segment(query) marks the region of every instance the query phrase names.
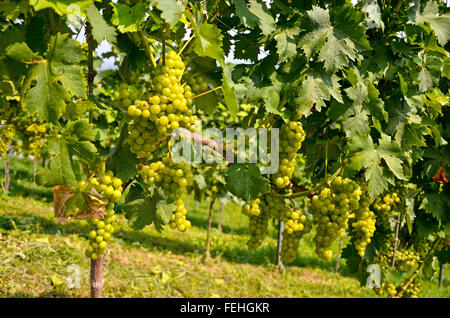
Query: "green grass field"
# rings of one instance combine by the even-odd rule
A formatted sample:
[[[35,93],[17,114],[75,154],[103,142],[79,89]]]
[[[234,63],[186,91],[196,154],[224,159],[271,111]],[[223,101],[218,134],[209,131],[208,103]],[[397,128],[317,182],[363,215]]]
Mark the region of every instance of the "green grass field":
[[[223,212],[223,233],[217,230],[218,203],[214,209],[211,254],[211,260],[204,260],[208,202],[202,202],[197,208],[192,198],[187,198],[188,217],[193,225],[189,231],[182,233],[169,229],[162,233],[157,233],[151,225],[140,232],[132,232],[123,216],[119,215],[120,230],[114,233],[109,252],[105,258],[104,279],[104,297],[352,297],[377,297],[370,289],[360,287],[358,281],[349,274],[344,260],[338,273],[333,272],[337,261],[323,262],[313,253],[312,232],[304,237],[300,243],[297,259],[287,267],[285,273],[280,273],[274,263],[276,251],[276,231],[272,228],[262,247],[256,251],[249,251],[246,246],[247,237],[247,217],[243,216],[238,205],[228,203]],[[2,191],[0,198],[0,297],[89,297],[89,260],[84,255],[84,250],[88,245],[86,221],[75,220],[63,225],[56,223],[52,208],[52,191],[34,184],[32,162],[26,159],[11,158],[11,184],[9,196]],[[421,281],[424,287],[420,297],[450,297],[450,270],[447,265],[442,289],[438,289],[437,276],[431,281]],[[65,284],[70,264],[79,266],[81,273],[80,288],[69,289]],[[4,161],[0,161],[0,176],[4,186]]]

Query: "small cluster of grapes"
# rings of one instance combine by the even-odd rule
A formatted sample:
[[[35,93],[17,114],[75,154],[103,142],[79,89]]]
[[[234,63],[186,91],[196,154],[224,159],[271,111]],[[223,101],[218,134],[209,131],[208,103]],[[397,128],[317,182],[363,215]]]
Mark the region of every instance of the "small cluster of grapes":
[[[107,242],[109,241],[114,230],[113,224],[116,220],[114,208],[116,203],[119,201],[122,195],[122,181],[118,178],[115,177],[111,171],[107,171],[104,175],[99,178],[94,177],[90,178],[87,185],[84,181],[80,182],[78,186],[80,190],[87,190],[89,194],[93,187],[100,195],[102,199],[108,201],[105,207],[106,215],[103,219],[89,218],[90,229],[89,236],[90,240],[89,245],[85,253],[88,258],[97,259],[98,257],[106,252]]]
[[[417,266],[420,261],[421,261],[420,254],[412,249],[401,249],[397,248],[395,255],[395,267],[402,271],[407,271]],[[388,270],[391,265],[394,253],[394,245],[393,240],[389,240],[384,246],[381,250],[382,251],[377,257],[376,261],[380,266],[384,270]]]
[[[367,187],[365,183],[360,183],[361,190],[363,194],[360,199],[359,204],[359,209],[355,210],[355,216],[354,220],[351,225],[355,232],[355,236],[354,245],[360,256],[363,257],[367,246],[371,241],[371,239],[375,231],[376,218],[374,213],[370,210],[370,206],[373,200],[367,194]]]
[[[113,94],[115,100],[114,102],[115,106],[122,108],[127,108],[131,105],[135,103],[135,101],[139,99],[141,95],[139,91],[135,90],[133,90],[129,87],[127,83],[121,83],[119,87],[119,91],[115,91]]]
[[[280,128],[280,145],[279,156],[281,165],[278,172],[274,174],[274,179],[275,185],[279,188],[284,188],[290,184],[290,179],[294,172],[298,150],[300,149],[306,135],[304,131],[300,122],[294,121],[290,121],[290,122],[282,124]]]
[[[248,216],[249,220],[248,233],[249,231],[250,238],[247,244],[249,249],[254,250],[258,248],[262,243],[266,234],[269,222],[269,215],[266,210],[263,210],[260,205],[262,199],[256,198],[258,199],[253,200],[248,203],[244,204],[242,208],[242,213]]]
[[[286,223],[285,221],[284,228],[282,238],[282,242],[280,256],[283,263],[289,263],[293,261],[296,257],[300,239],[306,234],[310,232],[312,228],[311,223],[308,223],[306,217],[301,210],[296,210],[291,212]]]
[[[9,149],[9,145],[12,141],[14,137],[14,129],[9,125],[2,126],[4,125],[0,126],[0,153],[3,158],[5,158],[7,154]]]
[[[42,147],[43,147],[43,143],[44,139],[48,137],[48,134],[46,134],[47,129],[45,124],[43,124],[39,125],[34,123],[30,125],[26,128],[27,132],[32,134],[29,138],[28,143],[29,141],[29,147],[33,156],[38,157],[40,156]]]
[[[419,296],[419,294],[422,289],[422,284],[419,282],[416,282],[409,284],[405,290],[405,291],[402,297],[405,298],[418,298]]]
[[[329,260],[332,256],[332,252],[329,248],[337,237],[343,238],[348,225],[348,220],[352,215],[351,211],[356,211],[359,207],[359,202],[362,191],[357,183],[349,179],[338,176],[332,181],[330,185],[325,186],[320,192],[312,197],[310,208],[315,224],[317,224],[317,232],[314,241],[316,248],[315,250],[317,255],[324,260]]]
[[[191,223],[190,221],[186,219],[187,211],[187,210],[182,199],[178,199],[177,201],[176,199],[176,209],[173,213],[170,219],[169,226],[173,229],[177,229],[181,232],[183,232],[191,227]]]
[[[379,288],[374,289],[374,290],[377,294],[381,296],[386,295],[392,297],[396,295],[397,293],[397,291],[395,285],[391,283],[387,282],[383,282]]]
[[[158,186],[170,193],[171,197],[176,198],[176,209],[174,210],[170,220],[169,225],[172,229],[177,229],[182,232],[191,227],[190,221],[186,220],[187,211],[183,201],[180,197],[187,188],[193,185],[194,180],[190,165],[183,161],[176,163],[171,159],[170,152],[159,161],[154,162],[147,165],[143,165],[140,171],[142,177],[148,184]]]
[[[254,216],[258,216],[261,214],[261,210],[260,205],[261,201],[258,197],[257,199],[253,200],[248,203],[244,204],[244,205],[242,208],[242,213],[249,216],[251,215]]]
[[[373,204],[373,209],[376,214],[377,219],[379,224],[384,226],[388,228],[390,227],[390,221],[389,221],[392,211],[394,211],[400,200],[397,193],[393,192],[392,194],[387,194],[382,198],[378,196]]]
[[[195,95],[199,94],[208,90],[208,85],[205,81],[203,76],[198,76],[198,74],[194,74],[190,72],[188,72],[184,77],[185,81],[189,84],[192,89],[192,91]]]

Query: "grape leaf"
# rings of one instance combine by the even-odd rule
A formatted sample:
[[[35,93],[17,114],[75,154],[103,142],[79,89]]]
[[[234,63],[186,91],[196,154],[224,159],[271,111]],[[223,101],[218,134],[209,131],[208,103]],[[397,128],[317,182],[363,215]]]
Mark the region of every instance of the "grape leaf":
[[[315,105],[317,111],[320,111],[322,107],[326,107],[325,100],[330,100],[330,89],[326,86],[321,77],[314,74],[309,74],[303,82],[298,93],[298,96],[295,100],[298,105],[297,109],[298,108],[304,116],[309,116],[311,108]]]
[[[12,59],[22,63],[31,62],[32,60],[35,56],[33,52],[28,46],[26,43],[22,42],[17,42],[7,47],[4,54]]]
[[[207,56],[212,58],[218,61],[220,65],[224,66],[224,51],[222,47],[222,42],[223,36],[220,31],[215,25],[204,22],[199,25],[197,25],[191,15],[188,14],[187,16],[190,20],[196,37],[195,42],[194,51],[200,56]]]
[[[80,120],[72,121],[68,122],[66,126],[65,134],[70,137],[71,136],[77,136],[78,139],[82,141],[94,141],[97,134],[97,130],[94,126],[93,124],[90,124],[88,119],[78,119]]]
[[[116,33],[115,28],[107,24],[102,15],[96,7],[92,3],[87,12],[87,17],[89,21],[92,26],[92,35],[95,40],[99,44],[105,39],[110,43],[116,43]]]
[[[443,199],[444,194],[432,193],[425,193],[423,199],[419,208],[434,216],[437,220],[444,221],[448,220],[450,217],[450,208]]]
[[[134,230],[139,231],[148,225],[154,224],[156,230],[160,233],[163,228],[163,225],[169,222],[171,216],[176,207],[173,201],[166,196],[162,189],[157,189],[152,196],[147,194],[138,183],[134,183],[130,189],[129,195],[133,199],[127,201],[121,208],[125,213],[125,215],[128,220],[130,225]]]
[[[49,8],[53,9],[57,14],[62,16],[67,14],[69,7],[73,7],[77,8],[77,14],[82,15],[87,11],[89,6],[93,1],[89,0],[69,1],[67,0],[30,0],[30,5],[33,6],[35,11],[38,11]]]
[[[224,68],[222,79],[223,80],[221,89],[224,96],[225,102],[228,109],[232,118],[235,118],[238,109],[237,98],[235,90],[233,86],[232,87],[231,70],[228,68]]]
[[[277,42],[277,51],[279,58],[279,62],[282,62],[297,54],[296,37],[300,32],[300,28],[294,28],[290,29],[284,29],[281,33],[277,34],[275,38]]]
[[[118,3],[112,4],[114,13],[111,19],[111,22],[118,27],[118,30],[123,33],[130,32],[135,32],[142,29],[141,23],[145,20],[146,14],[146,5],[143,3],[139,3],[131,7]]]
[[[80,178],[81,172],[78,163],[74,161],[71,155],[69,147],[65,139],[57,138],[50,143],[47,150],[48,154],[46,156],[49,160],[48,165],[37,172],[36,179],[38,184],[47,186],[66,185],[74,187]]]
[[[162,11],[161,17],[168,23],[172,26],[176,24],[181,17],[184,11],[183,5],[179,4],[177,0],[158,0],[156,1],[152,1],[152,5],[156,3],[156,7],[160,10]]]
[[[379,140],[379,145],[374,144],[371,135],[355,135],[350,138],[349,143],[349,149],[354,152],[354,153],[351,159],[351,167],[356,170],[360,170],[362,168],[366,168],[365,174],[365,178],[368,183],[369,194],[372,198],[382,193],[387,187],[387,183],[383,174],[383,170],[380,164],[381,158],[385,161],[388,167],[398,179],[402,180],[406,179],[403,172],[402,162],[401,158],[402,152],[399,145],[391,141],[391,137],[385,134],[381,134],[381,138]]]
[[[30,68],[25,78],[21,93],[24,106],[31,115],[36,114],[41,121],[56,123],[64,110],[68,101],[74,96],[83,98],[86,95],[85,80],[82,66],[77,64],[84,58],[78,42],[69,38],[67,34],[58,34],[51,37],[49,47],[45,55],[45,60],[41,60]]]
[[[329,73],[334,73],[339,70],[348,65],[349,60],[356,60],[357,49],[364,50],[371,49],[365,33],[366,27],[363,25],[364,17],[350,6],[343,6],[336,9],[337,13],[333,15],[332,20],[328,11],[314,5],[312,9],[306,12],[314,27],[299,40],[299,45],[305,53],[308,59],[319,52],[318,61],[324,62],[325,70]]]
[[[125,123],[122,127],[117,144],[113,148],[109,157],[106,165],[107,169],[113,171],[114,175],[121,179],[125,181],[133,179],[138,173],[137,166],[140,163],[135,154],[131,153],[127,138],[128,134],[128,124]]]
[[[256,0],[250,0],[248,8],[245,0],[234,0],[233,2],[236,8],[236,14],[240,19],[242,24],[250,28],[254,28],[257,24],[262,31],[264,35],[268,35],[275,31],[276,24],[274,19],[270,13],[267,9],[263,4]]]
[[[242,163],[233,163],[228,169],[225,174],[225,179],[227,188],[231,193],[244,200],[249,201],[255,199],[261,195],[270,191],[269,179],[263,178],[258,167],[254,164]]]
[[[414,15],[410,15],[410,22],[420,26],[424,26],[427,22],[436,35],[437,38],[440,45],[444,46],[447,43],[450,36],[450,15],[447,14],[443,15],[439,15],[438,4],[436,1],[429,1],[421,13],[417,10],[419,6],[414,6],[411,10],[416,10]]]

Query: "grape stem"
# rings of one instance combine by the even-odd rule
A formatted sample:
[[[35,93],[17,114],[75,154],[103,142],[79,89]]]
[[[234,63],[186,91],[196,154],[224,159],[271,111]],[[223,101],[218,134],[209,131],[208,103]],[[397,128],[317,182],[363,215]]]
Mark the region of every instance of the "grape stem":
[[[126,113],[128,112],[123,109],[119,107],[109,103],[97,96],[95,96],[95,99],[109,107],[112,108],[119,110],[121,113],[126,114],[128,114]]]
[[[151,61],[154,70],[155,68],[156,70],[156,62],[153,54],[152,53],[148,44],[147,38],[146,38],[143,30],[140,30],[138,33],[139,36],[141,41],[140,41],[143,48],[146,54]]]
[[[183,46],[180,51],[179,51],[177,55],[180,56],[185,49],[195,36],[194,33]]]
[[[194,99],[207,94],[220,89],[222,88],[222,86],[218,86],[218,87],[212,89],[204,92],[192,97],[192,99]]]

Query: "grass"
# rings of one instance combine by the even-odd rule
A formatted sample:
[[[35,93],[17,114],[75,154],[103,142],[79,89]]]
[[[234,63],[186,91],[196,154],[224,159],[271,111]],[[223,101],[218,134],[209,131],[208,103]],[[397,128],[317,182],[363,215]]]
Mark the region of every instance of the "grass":
[[[223,215],[223,234],[217,230],[218,203],[214,211],[211,252],[212,259],[206,262],[204,258],[208,202],[203,202],[197,207],[192,198],[187,198],[188,215],[193,225],[189,231],[181,233],[169,229],[163,233],[156,232],[153,227],[147,227],[141,232],[132,231],[123,217],[119,215],[120,229],[114,234],[109,253],[105,258],[104,281],[104,297],[113,297],[376,297],[374,293],[366,287],[362,288],[356,279],[349,274],[344,261],[338,274],[334,273],[335,261],[325,262],[318,259],[313,252],[312,233],[302,238],[297,259],[287,269],[285,273],[280,273],[274,264],[276,241],[276,232],[272,227],[262,247],[256,251],[250,251],[245,247],[248,237],[246,233],[247,219],[240,212],[239,205],[226,204]],[[0,297],[89,297],[89,261],[84,255],[84,250],[88,244],[86,221],[71,221],[64,225],[55,223],[51,202],[51,190],[33,185],[32,164],[25,159],[12,158],[11,169],[15,173],[11,181],[10,196],[0,194]],[[421,297],[450,297],[449,270],[447,266],[443,289],[438,289],[436,281],[422,281],[424,288]],[[78,265],[80,270],[80,288],[69,289],[65,282],[71,265]]]

